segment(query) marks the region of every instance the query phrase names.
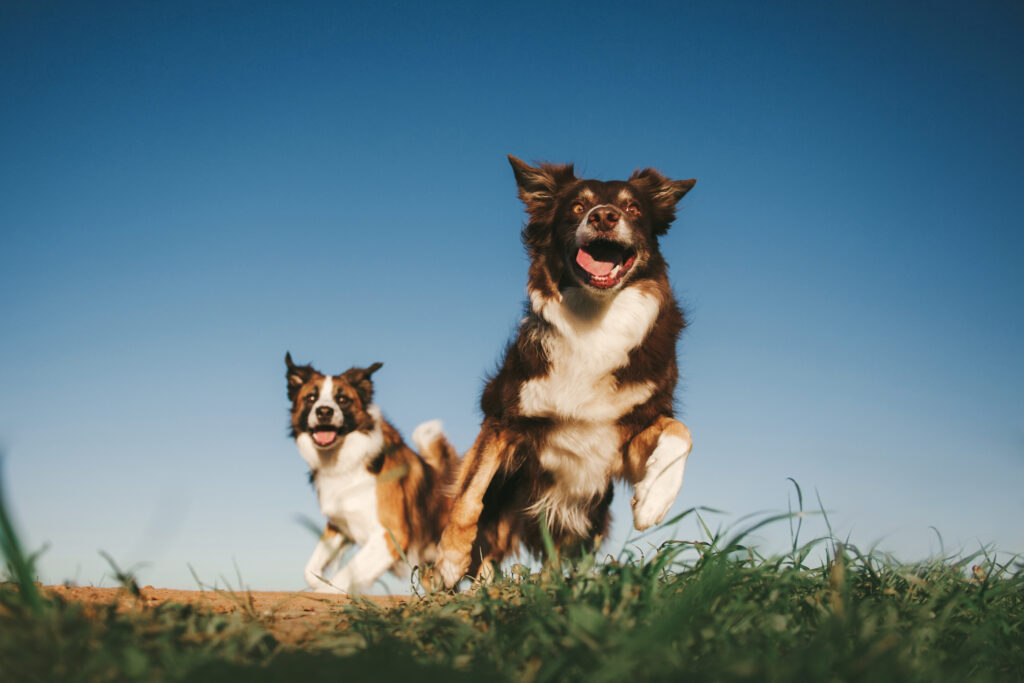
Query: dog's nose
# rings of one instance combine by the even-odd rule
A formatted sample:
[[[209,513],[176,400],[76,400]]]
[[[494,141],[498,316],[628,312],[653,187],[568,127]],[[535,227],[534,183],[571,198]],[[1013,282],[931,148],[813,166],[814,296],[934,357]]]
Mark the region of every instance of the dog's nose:
[[[318,419],[322,421],[331,419],[333,412],[333,408],[326,406],[321,406],[316,408],[315,412]]]
[[[596,230],[605,231],[613,229],[618,224],[620,216],[619,212],[612,208],[598,208],[591,213],[588,219],[590,226]]]

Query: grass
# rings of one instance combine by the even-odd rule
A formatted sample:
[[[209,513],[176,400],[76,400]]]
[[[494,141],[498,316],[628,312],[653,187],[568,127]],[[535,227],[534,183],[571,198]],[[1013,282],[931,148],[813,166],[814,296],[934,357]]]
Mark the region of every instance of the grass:
[[[6,681],[235,680],[383,680],[416,676],[416,680],[603,681],[1024,681],[1024,565],[1016,557],[1003,562],[993,555],[953,556],[910,565],[827,538],[800,544],[800,512],[768,518],[731,537],[709,532],[704,542],[669,542],[652,556],[588,557],[532,573],[520,565],[486,586],[455,595],[445,593],[421,596],[391,609],[358,600],[338,610],[336,628],[321,631],[300,648],[277,642],[255,610],[228,615],[206,614],[191,607],[168,605],[119,613],[113,606],[89,609],[39,592],[31,581],[33,558],[24,555],[0,499],[0,539],[11,581],[0,586],[0,676]],[[792,549],[782,557],[763,557],[743,542],[757,527],[787,520],[794,524]],[[133,595],[134,579],[120,572],[127,596]],[[815,547],[825,552],[824,562],[808,563]]]

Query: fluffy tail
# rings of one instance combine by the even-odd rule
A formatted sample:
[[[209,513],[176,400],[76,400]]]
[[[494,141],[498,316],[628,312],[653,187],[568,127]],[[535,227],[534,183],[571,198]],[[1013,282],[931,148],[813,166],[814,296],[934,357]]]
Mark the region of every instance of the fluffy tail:
[[[412,435],[412,440],[417,450],[425,462],[441,476],[446,477],[458,459],[457,452],[444,435],[442,422],[438,420],[432,420],[421,424],[415,429]]]

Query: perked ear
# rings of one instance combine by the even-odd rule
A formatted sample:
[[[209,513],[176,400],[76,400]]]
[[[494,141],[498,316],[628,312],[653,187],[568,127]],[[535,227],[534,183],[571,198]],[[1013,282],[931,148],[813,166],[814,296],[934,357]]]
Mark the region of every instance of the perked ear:
[[[508,155],[519,190],[519,195],[533,219],[544,219],[553,207],[554,201],[559,189],[578,180],[575,175],[573,164],[559,165],[543,163],[538,167],[533,167],[514,156]]]
[[[674,206],[689,190],[693,188],[697,181],[693,179],[673,181],[667,178],[654,169],[650,168],[635,171],[629,180],[636,185],[645,187],[652,199],[657,202]]]
[[[352,368],[346,371],[343,376],[356,390],[364,406],[368,405],[372,402],[373,396],[373,386],[371,378],[372,374],[381,368],[383,363],[377,362],[366,368]]]
[[[286,364],[286,375],[289,399],[293,401],[298,391],[301,387],[309,378],[313,371],[311,365],[298,366],[294,364],[289,352],[286,352],[285,360]]]
[[[665,233],[675,216],[675,207],[678,202],[697,183],[696,179],[680,180],[673,181],[651,168],[636,170],[630,178],[629,182],[646,193],[652,203],[655,213],[652,219],[655,234],[660,235]]]

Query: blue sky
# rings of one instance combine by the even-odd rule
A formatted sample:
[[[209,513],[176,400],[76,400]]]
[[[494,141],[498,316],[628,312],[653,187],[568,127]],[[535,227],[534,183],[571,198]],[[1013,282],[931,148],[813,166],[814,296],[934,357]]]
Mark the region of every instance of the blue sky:
[[[101,549],[154,585],[192,587],[188,564],[209,584],[239,573],[252,588],[296,589],[314,540],[295,517],[320,518],[299,457],[288,438],[283,352],[334,372],[380,360],[376,394],[388,418],[407,435],[422,420],[441,417],[459,450],[469,447],[479,422],[478,393],[517,321],[525,294],[526,260],[517,237],[524,218],[505,156],[571,162],[585,175],[613,180],[650,165],[675,178],[699,178],[662,246],[691,324],[680,344],[680,411],[696,442],[676,512],[698,504],[729,511],[709,521],[728,526],[744,514],[786,510],[791,477],[823,499],[837,533],[913,560],[939,551],[938,528],[947,549],[1024,551],[1024,267],[1024,44],[1024,12],[1011,3],[805,3],[469,4],[185,3],[25,3],[0,9],[0,314],[0,423],[4,484],[28,546],[42,548],[41,579],[111,584]],[[618,552],[629,534],[628,495],[619,491],[609,552]],[[699,529],[688,521],[651,538],[696,538]],[[763,532],[766,548],[785,544],[788,526]]]

